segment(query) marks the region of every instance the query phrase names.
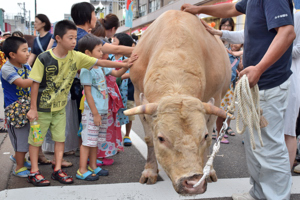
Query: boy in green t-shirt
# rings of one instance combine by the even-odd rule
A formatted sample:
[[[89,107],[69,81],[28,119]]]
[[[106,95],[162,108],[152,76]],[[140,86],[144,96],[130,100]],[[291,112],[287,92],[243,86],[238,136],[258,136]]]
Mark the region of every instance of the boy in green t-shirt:
[[[55,143],[55,149],[54,151],[56,163],[51,178],[65,184],[69,184],[73,183],[73,178],[61,170],[61,166],[64,149],[66,118],[65,107],[67,103],[67,97],[71,86],[77,71],[83,68],[91,69],[95,65],[99,65],[104,67],[117,68],[129,68],[138,57],[133,56],[131,61],[126,64],[124,63],[117,63],[105,60],[98,60],[94,58],[73,50],[76,44],[77,28],[75,24],[68,20],[62,20],[56,24],[54,34],[54,36],[57,42],[57,46],[39,55],[34,65],[29,77],[33,82],[31,89],[31,108],[27,115],[28,119],[32,122],[36,120],[40,125],[43,140],[49,127],[52,133],[52,138]],[[31,172],[28,176],[28,182],[29,182],[36,186],[47,186],[51,183],[40,174],[38,166],[38,153],[43,141],[38,142],[34,142],[32,132],[28,139],[30,156],[32,165]]]

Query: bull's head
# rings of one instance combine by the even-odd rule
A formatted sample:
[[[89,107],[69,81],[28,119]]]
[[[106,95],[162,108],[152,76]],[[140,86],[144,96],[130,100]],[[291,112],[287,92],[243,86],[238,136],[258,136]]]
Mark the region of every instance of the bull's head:
[[[149,126],[152,127],[154,147],[157,159],[170,178],[177,193],[184,195],[200,194],[206,192],[206,181],[203,181],[198,187],[194,188],[193,187],[203,175],[203,169],[207,159],[208,148],[211,143],[211,138],[208,134],[205,115],[210,114],[226,117],[226,113],[222,110],[209,103],[202,103],[199,99],[192,97],[179,95],[162,98],[159,103],[148,103],[123,112],[127,115],[144,114]]]

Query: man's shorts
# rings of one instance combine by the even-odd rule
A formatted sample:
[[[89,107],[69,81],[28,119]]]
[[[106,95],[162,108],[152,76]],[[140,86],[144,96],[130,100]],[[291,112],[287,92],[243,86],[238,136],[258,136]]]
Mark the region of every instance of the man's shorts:
[[[135,107],[135,102],[130,100],[128,100],[127,103],[127,109],[130,109]],[[135,120],[135,116],[134,115],[130,115],[132,116],[129,116],[129,121],[134,121]]]
[[[97,127],[94,123],[94,120],[93,115],[91,111],[88,107],[85,106],[82,115],[82,122],[81,120],[82,126],[82,133],[81,131],[82,144],[83,146],[92,147],[97,147],[99,141],[100,145],[101,144],[106,142],[106,136],[108,125],[107,114],[100,114],[101,118],[101,125]]]
[[[61,110],[52,112],[38,112],[38,118],[37,122],[41,125],[40,126],[42,137],[44,140],[47,133],[48,129],[50,129],[52,136],[52,140],[56,142],[65,142],[65,136],[66,120],[66,116],[65,107]],[[43,143],[39,144],[34,143],[33,139],[33,135],[31,131],[30,132],[28,139],[28,143],[34,146],[41,146],[42,144]]]
[[[24,127],[20,128],[15,128],[15,127],[10,125],[8,121],[7,129],[11,142],[15,152],[28,152],[29,146],[28,142],[28,138],[30,130],[30,125],[28,122]]]

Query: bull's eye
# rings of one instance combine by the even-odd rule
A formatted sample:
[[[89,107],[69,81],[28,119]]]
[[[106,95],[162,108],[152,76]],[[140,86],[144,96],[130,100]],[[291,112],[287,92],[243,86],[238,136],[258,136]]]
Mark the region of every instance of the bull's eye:
[[[164,142],[165,140],[163,137],[159,136],[158,137],[158,138],[160,142]]]
[[[207,133],[205,136],[205,141],[207,139],[208,135]]]

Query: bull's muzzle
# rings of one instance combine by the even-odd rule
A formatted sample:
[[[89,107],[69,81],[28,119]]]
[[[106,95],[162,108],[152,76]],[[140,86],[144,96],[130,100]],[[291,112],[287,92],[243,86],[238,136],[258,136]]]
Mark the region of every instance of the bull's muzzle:
[[[207,184],[206,180],[202,181],[200,185],[194,188],[193,186],[201,179],[203,175],[193,175],[193,176],[185,178],[181,178],[177,183],[175,189],[177,192],[178,193],[182,195],[192,195],[201,194],[205,192],[207,188]]]

